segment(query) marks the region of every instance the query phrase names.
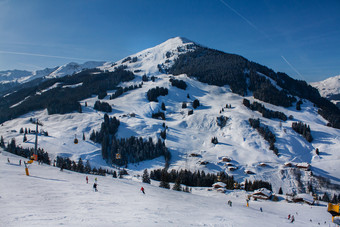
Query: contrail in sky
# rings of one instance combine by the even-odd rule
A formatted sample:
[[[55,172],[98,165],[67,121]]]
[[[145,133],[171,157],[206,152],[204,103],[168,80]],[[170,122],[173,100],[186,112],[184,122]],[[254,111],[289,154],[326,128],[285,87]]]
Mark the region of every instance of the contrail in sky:
[[[272,40],[266,33],[261,30],[246,18],[236,10],[233,8],[223,0],[219,0],[220,2],[226,6],[231,10],[245,21],[249,25],[259,32],[263,34],[268,40],[272,41]],[[288,65],[294,71],[303,79],[306,81],[306,79],[298,72],[296,68],[291,65],[284,56],[281,55],[281,57]]]
[[[46,57],[53,58],[66,59],[75,60],[86,61],[90,61],[95,59],[90,59],[76,58],[72,57],[58,56],[51,55],[39,54],[32,53],[20,52],[4,51],[0,50],[0,53],[8,54],[23,55],[29,56]]]
[[[247,19],[237,11],[228,4],[223,0],[220,0],[220,2],[224,4],[226,6],[236,14],[240,17],[251,26],[255,29],[258,30],[259,30],[256,26]]]
[[[281,55],[281,57],[290,67],[292,69],[304,80],[306,81],[306,79],[300,74],[296,68],[291,65],[285,57]]]
[[[243,15],[233,8],[223,0],[220,0],[220,2],[226,6],[236,14],[240,17],[249,25],[259,32],[263,34],[267,39],[271,40],[271,39],[266,33],[261,30],[245,17]]]

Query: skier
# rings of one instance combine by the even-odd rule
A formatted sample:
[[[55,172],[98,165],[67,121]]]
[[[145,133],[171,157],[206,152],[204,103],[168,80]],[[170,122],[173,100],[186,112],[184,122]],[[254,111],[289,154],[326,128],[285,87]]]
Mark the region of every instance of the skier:
[[[260,207],[260,211],[263,212],[262,207]]]
[[[295,215],[292,215],[291,222],[292,223],[295,221],[294,216]]]
[[[88,176],[86,176],[86,182],[88,185]]]
[[[141,188],[141,192],[142,191],[144,195],[145,193],[144,188],[142,186]]]
[[[291,216],[291,215],[289,213],[288,218],[289,221]]]
[[[20,159],[19,164],[21,167],[21,161]]]
[[[95,181],[97,184],[97,178],[96,176]]]
[[[9,164],[10,162],[9,157],[7,160]]]
[[[97,183],[94,183],[93,187],[96,193],[98,191],[97,188]]]

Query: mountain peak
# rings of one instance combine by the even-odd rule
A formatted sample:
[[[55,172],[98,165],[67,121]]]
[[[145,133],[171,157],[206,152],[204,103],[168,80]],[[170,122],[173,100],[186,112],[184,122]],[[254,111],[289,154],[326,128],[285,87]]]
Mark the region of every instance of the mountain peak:
[[[169,39],[162,43],[153,47],[146,49],[135,54],[129,56],[117,62],[118,65],[123,64],[129,67],[131,67],[140,72],[147,75],[160,73],[162,70],[159,68],[165,69],[171,67],[175,60],[179,55],[184,54],[195,49],[197,45],[192,41],[186,38],[182,37],[175,37]],[[114,70],[116,64],[110,65],[102,68],[108,70]]]
[[[326,97],[326,98],[331,96],[334,95],[340,94],[340,75],[332,77],[331,77],[319,82],[316,82],[310,83],[311,85],[319,90],[321,96]]]
[[[178,37],[175,37],[171,38],[164,42],[165,43],[175,43],[179,44],[177,43],[181,44],[192,43],[194,44],[194,42],[184,37],[176,36]]]

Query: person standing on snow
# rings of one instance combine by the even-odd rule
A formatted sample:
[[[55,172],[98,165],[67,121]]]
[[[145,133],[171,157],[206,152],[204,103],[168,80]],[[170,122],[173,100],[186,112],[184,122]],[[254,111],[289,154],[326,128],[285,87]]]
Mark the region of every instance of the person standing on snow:
[[[145,193],[144,188],[142,186],[141,188],[141,192],[142,191],[144,195]]]
[[[86,176],[86,182],[88,185],[88,176]]]
[[[97,178],[96,176],[95,181],[97,184]]]
[[[97,189],[97,183],[94,183],[93,187],[95,192],[99,191]]]

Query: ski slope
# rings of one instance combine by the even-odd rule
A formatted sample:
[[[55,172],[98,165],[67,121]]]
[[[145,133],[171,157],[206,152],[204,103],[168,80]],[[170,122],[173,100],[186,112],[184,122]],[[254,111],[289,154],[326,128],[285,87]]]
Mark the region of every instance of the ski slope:
[[[136,74],[136,78],[132,81],[119,84],[123,87],[141,84],[143,75],[158,77],[155,81],[144,82],[142,88],[132,90],[113,100],[109,100],[108,96],[103,100],[113,106],[113,112],[108,115],[118,117],[121,123],[117,135],[120,139],[132,136],[157,139],[164,123],[168,128],[165,142],[172,155],[170,169],[204,170],[206,172],[215,172],[224,171],[240,182],[246,179],[259,179],[271,182],[275,193],[282,187],[284,193],[291,192],[304,192],[306,187],[300,189],[298,179],[306,186],[311,180],[310,172],[298,171],[302,175],[298,178],[292,173],[292,169],[283,167],[286,162],[294,164],[302,162],[311,163],[313,174],[325,177],[334,183],[340,184],[339,170],[340,162],[340,131],[326,126],[327,121],[317,114],[317,108],[308,101],[304,100],[301,111],[297,111],[295,107],[285,108],[276,106],[256,100],[251,96],[243,97],[231,92],[228,86],[220,87],[204,84],[183,74],[175,77],[186,82],[187,90],[182,90],[172,86],[169,81],[172,75],[163,74],[158,71],[157,65],[162,64],[167,67],[171,65],[179,54],[192,50],[194,43],[182,38],[176,37],[154,47],[130,56],[131,58],[138,57],[136,62],[121,60],[115,63],[106,63],[98,67],[104,70],[113,71],[115,67],[123,65]],[[34,147],[35,134],[27,134],[28,142],[23,142],[23,134],[19,133],[20,128],[30,128],[35,130],[35,126],[28,120],[37,118],[45,125],[41,128],[48,132],[49,136],[39,136],[39,146],[48,152],[52,161],[59,155],[76,161],[81,157],[85,162],[89,160],[92,166],[111,169],[102,158],[100,144],[96,144],[88,139],[92,130],[98,130],[103,119],[104,113],[93,109],[94,104],[98,99],[97,95],[81,101],[82,113],[58,114],[48,115],[46,110],[31,112],[20,117],[3,123],[0,127],[0,133],[4,138],[6,143],[15,137],[17,144],[24,147]],[[280,124],[280,120],[263,118],[260,113],[249,110],[242,104],[243,98],[262,103],[270,110],[283,112],[288,116],[292,115],[293,119]],[[269,145],[248,123],[248,118],[260,118],[262,124],[266,125],[277,136],[275,145],[279,150],[279,158],[269,149]],[[152,169],[165,167],[163,157],[152,160],[128,165],[128,170],[135,174],[141,174],[145,168]],[[292,122],[301,121],[309,125],[314,139],[311,144],[302,137],[291,129]],[[148,102],[146,95],[147,91],[157,86],[169,88],[169,94],[158,98],[159,102]],[[166,121],[151,118],[151,114],[161,109],[162,101],[166,107]],[[217,117],[222,115],[230,118],[225,127],[221,129],[216,123]],[[237,171],[230,171],[222,160],[224,156],[230,157],[233,165],[237,167]],[[192,107],[192,103],[197,98],[200,102],[201,106],[194,110],[194,114],[189,116],[188,112]],[[328,190],[315,183],[315,188],[320,195]],[[215,145],[211,143],[211,137],[217,137],[219,143]],[[182,109],[182,102],[187,102],[188,108]],[[316,147],[321,151],[319,157],[315,153]],[[79,141],[77,145],[73,143],[75,135]],[[252,171],[253,175],[245,174],[246,169]],[[193,153],[198,154],[198,157],[189,157]],[[267,167],[261,167],[259,163],[265,163]],[[109,96],[116,91],[108,91]],[[233,108],[224,108],[227,104]],[[86,140],[81,140],[84,133]],[[203,161],[210,164],[201,165]],[[331,194],[338,193],[330,190]],[[220,113],[223,107],[224,111]]]
[[[33,163],[29,168],[30,176],[26,176],[23,165],[18,165],[20,159],[24,162],[23,158],[1,151],[0,156],[0,214],[1,226],[99,226],[262,226],[334,226],[330,221],[332,216],[327,213],[327,206],[322,203],[318,206],[311,206],[304,204],[291,204],[282,200],[278,202],[266,201],[250,201],[250,206],[246,207],[246,192],[237,190],[224,193],[209,191],[205,188],[193,188],[191,193],[180,192],[164,189],[158,187],[159,182],[154,182],[150,185],[141,182],[140,177],[130,175],[125,179],[116,179],[109,176],[99,176],[89,175],[89,185],[85,180],[86,175],[65,170],[61,171],[55,167]],[[98,180],[98,192],[93,192],[92,185],[96,176]],[[295,216],[295,222],[291,224],[287,217],[289,213]],[[145,195],[140,192],[141,185],[145,188]],[[228,199],[233,202],[232,208],[227,205]],[[7,163],[8,157],[11,163]],[[263,212],[259,212],[262,206]]]

